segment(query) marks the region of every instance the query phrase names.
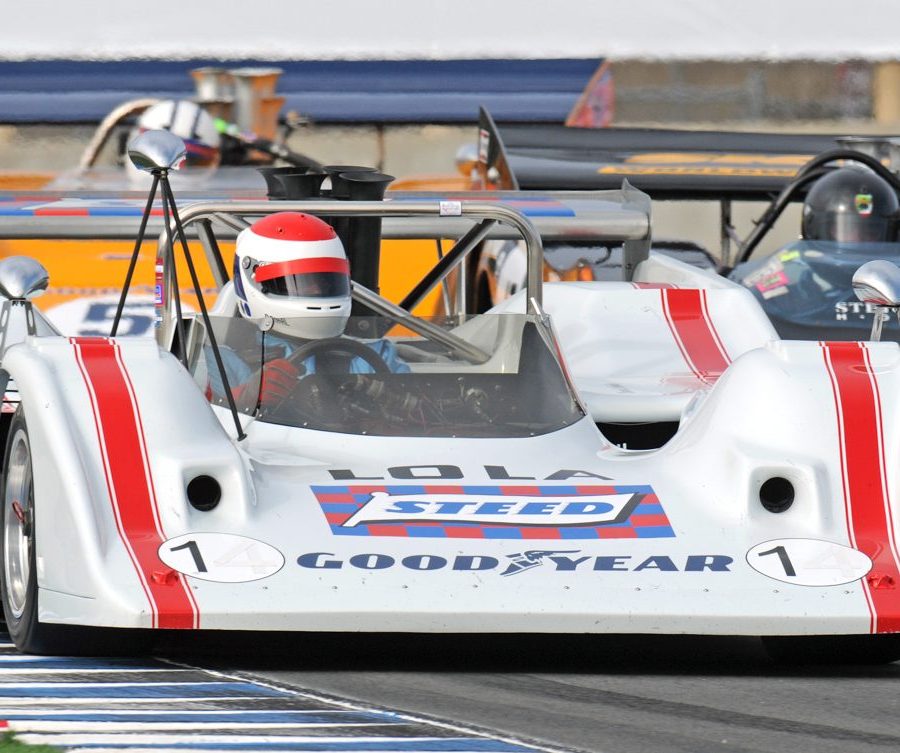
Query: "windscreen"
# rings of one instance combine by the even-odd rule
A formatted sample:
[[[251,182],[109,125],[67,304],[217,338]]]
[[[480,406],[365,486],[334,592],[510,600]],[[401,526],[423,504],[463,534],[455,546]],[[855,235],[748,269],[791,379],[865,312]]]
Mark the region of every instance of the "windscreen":
[[[846,340],[868,339],[875,307],[859,300],[853,290],[852,277],[859,267],[874,259],[900,260],[900,243],[840,243],[832,241],[800,240],[765,258],[754,259],[735,268],[730,277],[751,290],[766,312],[781,337],[789,339],[813,339]],[[895,318],[885,323],[885,339],[899,339],[900,333]]]
[[[217,368],[208,334],[198,320],[192,337],[191,360],[195,380],[213,404],[227,406],[225,381],[240,411],[266,422],[322,431],[381,436],[462,437],[524,437],[548,433],[572,424],[584,415],[568,385],[555,353],[550,333],[537,318],[520,314],[480,315],[461,322],[455,319],[425,320],[420,332],[379,317],[351,317],[340,337],[309,341],[292,335],[290,320],[280,322],[268,332],[241,318],[212,318],[212,324],[225,369],[226,381]]]

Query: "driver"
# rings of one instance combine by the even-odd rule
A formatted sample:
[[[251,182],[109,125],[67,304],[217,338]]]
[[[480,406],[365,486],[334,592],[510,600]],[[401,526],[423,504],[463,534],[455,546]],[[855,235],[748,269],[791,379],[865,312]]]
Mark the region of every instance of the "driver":
[[[132,134],[130,139],[146,131],[157,129],[167,130],[181,138],[185,142],[186,152],[185,166],[190,167],[214,168],[220,163],[221,153],[221,138],[213,118],[207,111],[197,104],[188,100],[165,100],[156,103],[145,110],[138,119],[136,128]],[[131,160],[125,159],[126,166],[131,167]],[[134,170],[139,176],[145,173]]]
[[[892,242],[897,240],[898,214],[898,200],[895,190],[881,177],[870,170],[854,166],[846,166],[832,171],[818,180],[809,191],[804,202],[802,217],[802,238],[806,240],[831,241],[844,244],[871,242]]]
[[[221,352],[232,390],[238,400],[249,386],[254,393],[259,378],[260,384],[259,404],[264,407],[273,408],[288,395],[302,376],[316,372],[319,362],[331,358],[323,351],[298,360],[293,354],[313,341],[342,338],[351,310],[349,263],[342,244],[331,226],[317,217],[297,212],[279,212],[260,219],[239,233],[236,244],[233,279],[240,315],[266,330],[264,364],[261,376],[234,351],[223,346]],[[387,339],[355,341],[348,344],[361,343],[372,350],[374,359],[352,354],[339,362],[340,368],[351,374],[375,373],[375,369],[369,361],[383,361],[389,371],[396,373],[409,372],[409,367],[398,357],[395,345]],[[212,390],[221,393],[221,384],[212,383]],[[218,382],[218,374],[211,368],[211,378]]]

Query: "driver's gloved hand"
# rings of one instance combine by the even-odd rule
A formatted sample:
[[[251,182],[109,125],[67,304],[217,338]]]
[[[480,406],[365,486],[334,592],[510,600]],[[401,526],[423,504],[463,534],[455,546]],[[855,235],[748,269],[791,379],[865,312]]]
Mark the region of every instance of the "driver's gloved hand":
[[[260,397],[259,401],[261,407],[270,409],[275,407],[283,401],[297,385],[297,381],[303,372],[286,359],[275,359],[265,364],[261,374]]]

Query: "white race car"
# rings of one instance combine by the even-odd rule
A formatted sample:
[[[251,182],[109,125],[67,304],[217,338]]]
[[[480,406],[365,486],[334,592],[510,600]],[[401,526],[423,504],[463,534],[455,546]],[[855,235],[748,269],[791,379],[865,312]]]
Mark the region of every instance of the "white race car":
[[[23,652],[102,651],[108,628],[126,629],[578,633],[673,633],[763,635],[773,651],[839,647],[841,657],[890,660],[900,655],[900,560],[896,544],[900,466],[887,460],[900,451],[900,352],[896,343],[781,342],[748,289],[664,256],[649,255],[649,202],[628,188],[588,194],[410,197],[381,202],[221,202],[185,206],[179,215],[190,236],[195,229],[215,270],[225,270],[214,233],[230,234],[277,208],[350,219],[382,216],[385,237],[463,237],[418,290],[424,295],[485,237],[521,237],[527,246],[528,287],[483,315],[456,310],[440,322],[418,319],[354,281],[353,297],[373,315],[351,319],[344,337],[300,343],[290,358],[320,357],[321,367],[303,377],[279,405],[258,406],[258,381],[236,401],[223,390],[217,352],[240,352],[254,374],[264,367],[267,332],[238,315],[234,286],[226,280],[209,313],[177,320],[170,245],[163,234],[159,339],[61,336],[53,331],[29,300],[47,281],[38,265],[22,257],[0,261],[2,369],[18,387],[20,401],[8,424],[3,472],[2,601],[9,633]],[[627,279],[620,282],[541,283],[541,235],[625,241]],[[0,234],[59,237],[65,213],[23,226],[0,216]],[[407,369],[389,369],[367,340],[388,339]],[[349,373],[342,360],[367,359],[372,373]]]

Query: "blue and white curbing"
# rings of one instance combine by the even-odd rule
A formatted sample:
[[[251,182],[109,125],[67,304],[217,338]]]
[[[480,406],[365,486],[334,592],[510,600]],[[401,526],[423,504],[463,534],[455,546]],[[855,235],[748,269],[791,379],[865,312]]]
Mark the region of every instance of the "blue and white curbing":
[[[30,656],[18,654],[13,645],[0,638],[0,729],[7,728],[22,743],[51,745],[68,751],[150,753],[197,750],[207,753],[299,752],[306,753],[552,753],[551,749],[462,727],[365,706],[161,660],[99,659]]]

